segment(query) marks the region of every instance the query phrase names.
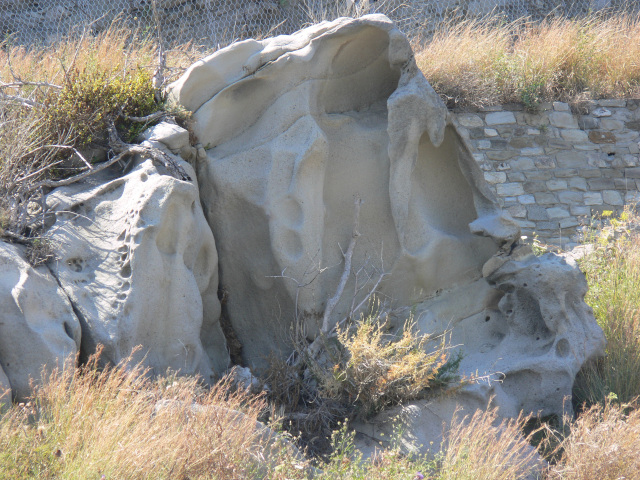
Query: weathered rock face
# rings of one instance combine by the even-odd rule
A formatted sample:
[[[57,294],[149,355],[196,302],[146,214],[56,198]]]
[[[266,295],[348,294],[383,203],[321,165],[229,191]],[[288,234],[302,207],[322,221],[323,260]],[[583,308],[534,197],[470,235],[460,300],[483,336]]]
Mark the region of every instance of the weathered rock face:
[[[198,157],[198,176],[205,213],[216,238],[220,260],[220,284],[227,294],[226,313],[243,346],[246,363],[259,370],[270,351],[287,353],[287,339],[296,321],[312,338],[343,273],[343,256],[354,229],[354,198],[362,198],[351,275],[330,320],[334,322],[349,315],[383,272],[387,274],[377,290],[389,305],[413,312],[420,330],[425,333],[449,332],[453,344],[463,351],[462,373],[483,375],[485,380],[471,385],[452,400],[471,407],[486,406],[491,396],[504,416],[516,415],[520,410],[546,414],[563,412],[563,398],[570,394],[574,376],[584,361],[603,352],[603,335],[583,300],[587,285],[576,266],[552,257],[538,259],[516,243],[520,232],[509,217],[500,211],[467,147],[448,118],[447,110],[415,65],[409,43],[385,16],[369,16],[316,25],[291,36],[237,43],[193,65],[170,89],[172,98],[194,112],[195,134],[207,153]],[[456,408],[445,402],[437,413],[416,423],[428,437],[443,426],[433,418],[447,420]]]
[[[66,360],[75,356],[80,345],[81,331],[79,322],[66,295],[46,267],[32,268],[25,259],[22,247],[0,242],[0,404],[3,403],[3,393],[6,388],[11,388],[14,398],[22,399],[31,394],[30,380],[39,381],[44,367],[50,369],[57,366],[62,368]]]
[[[163,373],[169,368],[188,374],[200,374],[209,382],[213,374],[222,372],[227,366],[229,359],[219,321],[220,305],[217,297],[218,275],[215,242],[201,209],[196,185],[161,173],[150,160],[137,166],[127,175],[99,184],[103,179],[94,180],[98,186],[79,184],[57,189],[46,200],[55,212],[55,222],[46,235],[56,247],[57,259],[51,268],[70,298],[80,318],[83,334],[83,354],[91,354],[99,343],[104,345],[104,360],[116,363],[129,355],[134,347],[141,344],[142,348],[134,357],[134,361],[142,360],[157,373]]]
[[[440,291],[479,279],[483,263],[495,253],[498,244],[514,242],[519,230],[501,215],[482,182],[474,180],[479,173],[452,128],[446,124],[447,110],[414,64],[410,44],[385,16],[371,16],[356,20],[343,19],[315,26],[288,37],[240,42],[192,66],[171,89],[172,97],[194,112],[196,137],[207,148],[208,158],[199,164],[198,173],[205,213],[213,229],[220,258],[221,286],[228,292],[227,313],[243,345],[245,360],[256,368],[270,351],[285,348],[292,319],[303,318],[309,334],[313,335],[328,299],[334,294],[342,269],[342,255],[353,233],[355,195],[363,200],[359,221],[360,239],[353,256],[353,266],[366,266],[375,278],[374,270],[390,272],[380,291],[404,305],[416,303]],[[352,276],[334,315],[335,319],[348,315],[356,285]],[[494,239],[474,235],[468,225],[473,222],[473,228]],[[357,287],[367,289],[364,273]]]

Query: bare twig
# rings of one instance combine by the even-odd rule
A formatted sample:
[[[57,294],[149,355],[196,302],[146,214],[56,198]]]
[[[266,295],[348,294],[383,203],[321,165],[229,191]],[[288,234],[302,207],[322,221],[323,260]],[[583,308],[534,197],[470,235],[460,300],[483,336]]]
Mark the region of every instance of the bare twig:
[[[155,92],[154,96],[157,102],[162,102],[164,96],[162,91],[165,81],[164,71],[166,67],[166,56],[164,50],[164,41],[162,29],[162,25],[158,11],[157,4],[157,0],[152,0],[152,6],[154,21],[158,38],[158,65],[154,73],[152,81]]]
[[[45,87],[57,89],[62,89],[62,87],[58,85],[46,82],[19,81],[8,83],[0,82],[0,88],[17,88],[25,86],[30,86]]]
[[[88,168],[93,168],[92,166],[80,152],[74,146],[68,145],[51,144],[49,145],[43,145],[35,149],[30,151],[21,157],[22,158],[28,157],[30,155],[38,151],[45,149],[54,148],[52,149],[72,150],[83,162]],[[50,165],[50,167],[54,165]]]
[[[30,173],[30,174],[24,177],[19,178],[14,181],[13,180],[13,184],[18,184],[35,177],[39,174],[59,164],[64,162],[64,160],[60,160],[50,164],[46,165],[43,167],[34,172]]]
[[[162,118],[168,114],[164,111],[158,111],[149,115],[141,117],[133,116],[121,115],[125,120],[135,122],[141,123],[152,122]]]
[[[351,267],[353,252],[356,245],[357,239],[360,235],[358,228],[360,208],[362,202],[360,198],[356,198],[355,203],[354,226],[352,236],[347,250],[344,254],[345,263],[344,270],[334,296],[328,301],[325,309],[321,331],[323,333],[328,333],[330,317],[335,307],[339,301],[344,291],[348,279],[351,273]]]
[[[169,172],[174,177],[184,181],[191,181],[191,179],[181,166],[163,152],[155,148],[141,145],[130,145],[128,148],[109,160],[84,171],[74,176],[64,179],[56,181],[50,180],[44,180],[33,185],[26,192],[32,192],[40,188],[55,188],[72,184],[84,179],[109,167],[127,157],[138,154],[150,157],[156,162],[164,166]]]
[[[109,144],[116,153],[129,151],[135,149],[143,151],[156,163],[164,166],[173,177],[185,181],[192,181],[191,177],[186,172],[182,166],[172,158],[164,152],[156,148],[126,143],[121,140],[118,134],[113,121],[108,122]]]
[[[0,230],[0,237],[5,238],[6,238],[20,244],[28,245],[31,243],[31,239],[22,235],[18,234],[8,231],[4,230]]]
[[[147,153],[147,147],[136,148],[134,147],[119,154],[109,160],[94,167],[95,168],[88,169],[74,176],[57,181],[51,180],[44,180],[33,185],[26,192],[32,192],[40,188],[55,188],[72,184],[98,172],[102,171],[126,157],[138,153]]]
[[[43,104],[18,96],[4,94],[0,93],[0,99],[7,100],[18,103],[26,107],[31,108],[43,108],[44,106]]]

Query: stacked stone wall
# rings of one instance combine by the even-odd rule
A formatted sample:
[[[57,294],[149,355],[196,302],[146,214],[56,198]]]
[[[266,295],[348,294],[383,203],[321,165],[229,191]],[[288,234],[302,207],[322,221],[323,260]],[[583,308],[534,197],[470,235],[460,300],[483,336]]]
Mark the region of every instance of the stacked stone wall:
[[[474,157],[483,171],[485,178],[503,206],[507,209],[520,225],[524,235],[537,235],[541,240],[567,247],[577,243],[584,226],[605,211],[619,212],[627,205],[636,206],[640,201],[640,170],[639,163],[640,145],[640,99],[610,99],[585,102],[575,105],[559,102],[541,104],[535,112],[529,112],[521,105],[509,105],[490,107],[474,112],[454,112],[455,121],[472,149]]]

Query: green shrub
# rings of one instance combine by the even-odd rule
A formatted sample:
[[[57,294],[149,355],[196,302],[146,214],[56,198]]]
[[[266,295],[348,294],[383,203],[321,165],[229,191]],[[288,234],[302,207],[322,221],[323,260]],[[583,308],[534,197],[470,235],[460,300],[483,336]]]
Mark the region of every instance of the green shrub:
[[[75,145],[81,148],[95,141],[104,141],[108,123],[113,120],[126,141],[132,141],[139,132],[138,124],[126,121],[125,116],[147,116],[163,107],[155,101],[150,72],[142,69],[136,69],[125,74],[87,69],[82,71],[75,70],[69,73],[61,90],[50,91],[46,99],[43,114],[43,121],[47,127],[47,131],[52,133],[63,132],[75,139]]]

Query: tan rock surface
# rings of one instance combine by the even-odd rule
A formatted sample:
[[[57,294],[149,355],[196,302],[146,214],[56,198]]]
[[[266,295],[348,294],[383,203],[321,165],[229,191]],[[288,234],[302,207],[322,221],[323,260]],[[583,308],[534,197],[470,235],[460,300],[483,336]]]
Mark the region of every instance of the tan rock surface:
[[[34,268],[25,260],[23,247],[0,242],[0,396],[4,387],[11,386],[14,398],[23,399],[31,394],[30,380],[39,381],[44,367],[50,369],[58,366],[62,368],[69,356],[73,360],[80,346],[81,334],[79,322],[66,295],[46,266]]]
[[[259,366],[270,351],[285,349],[294,317],[303,318],[310,337],[316,332],[328,298],[333,295],[341,273],[342,253],[350,241],[354,219],[354,196],[363,199],[359,221],[360,239],[353,255],[353,266],[366,266],[372,278],[356,296],[358,302],[381,270],[390,273],[383,283],[382,292],[403,305],[418,302],[444,288],[452,288],[481,277],[481,265],[497,251],[496,241],[473,234],[470,229],[496,238],[499,244],[513,242],[519,231],[500,213],[484,183],[475,180],[480,174],[453,127],[446,125],[447,110],[415,65],[408,42],[386,17],[375,15],[356,20],[343,19],[314,26],[290,36],[237,43],[193,65],[170,89],[172,98],[194,112],[196,137],[207,148],[207,159],[199,163],[198,174],[205,213],[215,233],[220,256],[221,286],[228,292],[227,313],[244,347],[244,356],[251,367]],[[356,286],[352,276],[333,316],[334,321],[348,314]]]
[[[78,184],[58,189],[48,196],[48,204],[55,210],[56,220],[46,235],[57,247],[58,260],[51,267],[72,301],[80,317],[83,330],[83,350],[85,355],[93,352],[98,344],[104,344],[104,359],[116,363],[127,357],[137,345],[143,346],[133,361],[143,360],[158,375],[170,368],[185,374],[200,374],[209,382],[213,375],[226,369],[229,357],[219,323],[220,305],[217,296],[217,255],[214,239],[202,213],[196,184],[178,180],[159,171],[150,160],[137,166],[127,175],[96,185]]]

